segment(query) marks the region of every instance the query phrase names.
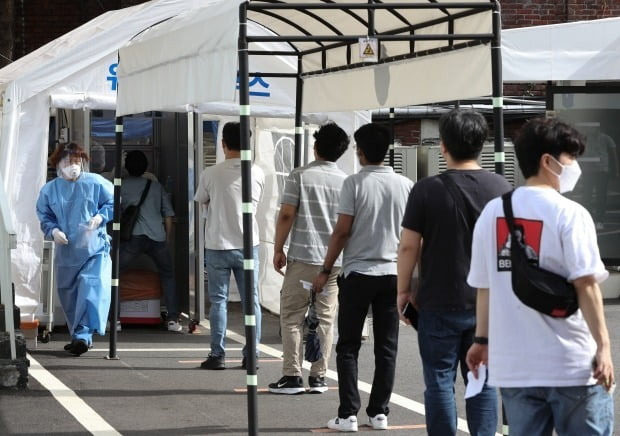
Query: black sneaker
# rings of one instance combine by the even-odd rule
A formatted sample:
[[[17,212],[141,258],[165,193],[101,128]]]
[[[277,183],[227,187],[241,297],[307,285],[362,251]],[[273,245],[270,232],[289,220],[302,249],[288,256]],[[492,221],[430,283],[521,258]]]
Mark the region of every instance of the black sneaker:
[[[222,370],[226,369],[225,362],[225,356],[216,356],[209,354],[208,358],[203,362],[202,362],[200,366],[202,369],[213,370]]]
[[[308,380],[309,386],[309,393],[315,394],[319,394],[324,392],[328,390],[328,387],[325,381],[325,378],[320,376],[309,376]]]
[[[281,379],[274,383],[269,384],[269,392],[279,394],[286,394],[291,395],[304,393],[305,389],[303,385],[303,379],[299,376],[283,376]]]
[[[245,356],[242,359],[241,365],[241,369],[246,370],[247,370],[247,360]],[[256,369],[259,369],[258,360],[258,356],[256,359]]]

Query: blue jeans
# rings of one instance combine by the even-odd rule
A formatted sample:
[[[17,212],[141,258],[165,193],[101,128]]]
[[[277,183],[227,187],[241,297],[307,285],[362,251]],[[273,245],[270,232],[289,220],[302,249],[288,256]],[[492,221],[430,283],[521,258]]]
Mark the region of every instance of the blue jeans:
[[[454,386],[459,365],[464,382],[467,383],[467,366],[465,360],[466,354],[473,341],[476,320],[474,311],[428,311],[423,309],[419,311],[418,340],[426,389],[424,394],[425,402],[427,431],[429,435],[447,436],[457,434],[457,413]],[[497,392],[486,384],[481,393],[466,400],[466,412],[469,431],[473,435],[494,435],[497,428]]]
[[[241,299],[243,308],[245,313],[246,292],[244,279],[243,254],[242,249],[224,250],[215,250],[205,249],[205,262],[208,278],[208,293],[211,305],[209,316],[211,331],[211,356],[225,356],[225,342],[227,323],[227,306],[231,271],[234,275]],[[258,247],[253,247],[254,267],[254,307],[256,318],[256,344],[260,344],[261,332],[261,311],[258,296]],[[243,355],[245,358],[247,346],[243,347]]]
[[[122,273],[134,258],[143,253],[150,257],[156,265],[159,274],[168,314],[167,315],[168,320],[178,321],[178,298],[176,292],[176,285],[170,253],[166,242],[153,240],[144,235],[133,235],[129,241],[125,241],[121,243],[119,257],[119,269]]]
[[[510,436],[551,436],[554,428],[558,436],[602,436],[613,435],[614,415],[613,397],[600,384],[591,386],[559,387],[505,388],[500,389],[507,416]]]

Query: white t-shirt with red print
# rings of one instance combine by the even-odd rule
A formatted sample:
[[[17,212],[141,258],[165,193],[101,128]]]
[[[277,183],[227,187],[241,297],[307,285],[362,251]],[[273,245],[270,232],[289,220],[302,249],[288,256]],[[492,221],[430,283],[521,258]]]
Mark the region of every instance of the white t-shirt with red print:
[[[489,385],[501,387],[551,387],[591,385],[597,382],[592,377],[592,362],[596,346],[580,310],[568,318],[552,318],[526,306],[516,297],[512,289],[511,280],[508,228],[504,216],[501,196],[489,202],[481,214],[475,226],[472,247],[472,256],[468,282],[472,287],[489,288]],[[532,187],[520,187],[513,193],[512,202],[516,224],[522,227],[529,258],[537,258],[540,267],[566,277],[570,281],[592,274],[600,284],[609,275],[600,257],[593,220],[585,208],[550,188]]]

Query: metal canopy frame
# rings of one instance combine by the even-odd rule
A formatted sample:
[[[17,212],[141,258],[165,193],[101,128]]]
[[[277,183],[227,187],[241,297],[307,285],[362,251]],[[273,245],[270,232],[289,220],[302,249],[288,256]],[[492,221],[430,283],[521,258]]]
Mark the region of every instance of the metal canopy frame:
[[[318,0],[314,2],[287,2],[283,0],[254,0],[240,4],[238,49],[239,61],[239,94],[241,137],[241,165],[242,179],[244,282],[247,293],[245,304],[245,333],[247,350],[248,434],[258,435],[256,356],[254,294],[254,278],[252,220],[251,176],[252,154],[250,147],[250,124],[249,79],[249,55],[269,55],[296,56],[298,60],[298,70],[296,76],[295,147],[295,167],[300,165],[303,128],[301,124],[303,89],[304,78],[345,70],[350,70],[375,64],[366,62],[352,63],[352,46],[362,37],[375,37],[380,42],[409,42],[409,52],[379,59],[379,64],[422,57],[443,52],[457,50],[479,44],[491,44],[492,93],[495,147],[495,170],[499,175],[504,173],[502,78],[501,73],[501,21],[499,1],[475,2],[454,2],[438,3],[434,0],[430,0],[426,3],[385,2],[381,0],[369,0],[365,3],[343,3],[332,0]],[[492,11],[492,33],[473,33],[459,34],[455,32],[455,20],[488,11]],[[251,20],[269,27],[261,22],[261,17],[277,20],[297,32],[289,34],[280,33],[273,36],[248,36],[246,23]],[[320,15],[320,11],[341,10],[361,25],[365,34],[349,35],[339,29],[335,22],[330,22]],[[327,33],[315,34],[284,15],[282,11],[294,11],[309,17]],[[405,18],[404,10],[441,10],[442,17],[419,23],[412,23]],[[385,11],[402,23],[401,27],[377,32],[376,11]],[[274,52],[250,49],[248,44],[258,42],[287,42],[292,50]],[[327,66],[328,51],[346,47],[344,60],[341,65],[332,67]],[[303,72],[303,58],[320,52],[322,68]],[[416,41],[449,41],[446,46],[423,51],[415,51]],[[449,34],[418,34],[416,31],[447,22]],[[303,49],[299,43],[313,43],[316,47]],[[291,77],[275,73],[270,76]],[[449,9],[460,11],[451,15]]]

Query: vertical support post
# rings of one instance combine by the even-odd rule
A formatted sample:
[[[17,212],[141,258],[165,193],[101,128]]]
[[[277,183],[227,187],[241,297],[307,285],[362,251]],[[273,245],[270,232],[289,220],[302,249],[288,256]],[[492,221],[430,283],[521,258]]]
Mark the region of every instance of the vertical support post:
[[[389,114],[390,135],[389,158],[389,165],[394,169],[394,159],[395,137],[395,115],[394,108],[391,106]]]
[[[375,36],[376,32],[375,31],[375,10],[372,8],[368,8],[368,36]],[[368,4],[371,5],[374,3],[374,0],[368,0]]]
[[[501,44],[501,11],[499,2],[495,1],[492,18],[493,32],[494,36],[491,45],[492,79],[492,92],[494,131],[494,142],[495,172],[500,175],[504,174],[505,159],[504,146],[503,92],[502,69]]]
[[[111,255],[112,262],[111,299],[111,315],[109,332],[110,336],[109,354],[105,359],[115,360],[119,358],[116,353],[117,347],[117,336],[116,325],[118,320],[119,304],[119,272],[120,268],[119,263],[120,241],[120,218],[121,214],[120,205],[121,196],[122,154],[123,128],[123,117],[116,117],[115,126],[115,132],[116,154],[114,178],[114,202],[113,225]]]
[[[295,119],[295,141],[294,164],[294,168],[301,166],[301,159],[303,139],[302,113],[303,91],[303,79],[301,78],[302,70],[302,59],[299,55],[297,65],[296,94]]]
[[[503,91],[502,68],[501,45],[501,9],[499,1],[495,1],[492,14],[493,38],[491,45],[492,79],[492,92],[494,123],[494,140],[495,162],[495,171],[497,174],[504,175],[505,158],[504,147]],[[502,402],[502,434],[509,435],[509,424],[506,418],[505,409]]]
[[[247,371],[246,377],[248,413],[248,435],[258,435],[257,390],[256,357],[256,324],[254,286],[254,268],[259,266],[254,264],[252,219],[253,215],[252,193],[252,177],[251,173],[252,157],[250,146],[250,114],[249,91],[249,61],[247,35],[247,1],[239,5],[239,28],[238,45],[239,67],[240,136],[242,189],[243,231],[244,279],[246,294],[244,311],[245,315],[245,332],[247,353],[246,357]]]

